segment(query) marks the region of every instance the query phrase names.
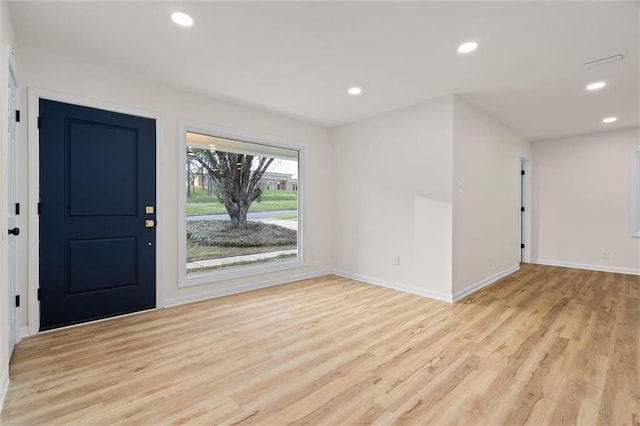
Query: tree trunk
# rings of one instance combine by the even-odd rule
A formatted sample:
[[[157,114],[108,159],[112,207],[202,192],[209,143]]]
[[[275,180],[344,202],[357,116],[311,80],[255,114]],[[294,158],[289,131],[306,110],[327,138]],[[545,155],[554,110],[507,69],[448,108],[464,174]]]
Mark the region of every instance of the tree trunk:
[[[233,228],[238,228],[240,224],[240,211],[237,205],[237,203],[225,203],[225,207],[230,218],[231,223]]]
[[[242,229],[246,229],[248,225],[247,218],[248,210],[248,206],[244,206],[240,208],[239,221],[238,227]]]
[[[246,229],[248,225],[247,216],[249,208],[251,203],[244,200],[240,200],[237,202],[226,203],[225,206],[230,218],[232,226],[235,228]]]
[[[191,189],[190,180],[191,182],[190,176],[191,172],[190,170],[191,166],[191,162],[187,156],[187,196],[189,199],[192,195],[191,193]]]

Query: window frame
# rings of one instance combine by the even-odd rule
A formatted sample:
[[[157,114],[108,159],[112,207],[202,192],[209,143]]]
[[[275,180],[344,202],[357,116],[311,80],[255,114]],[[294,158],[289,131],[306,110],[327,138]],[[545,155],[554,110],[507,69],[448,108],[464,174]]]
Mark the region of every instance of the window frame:
[[[227,129],[217,126],[188,121],[180,119],[178,127],[178,196],[180,201],[178,205],[178,244],[179,274],[178,287],[181,288],[211,284],[219,282],[290,270],[307,266],[304,254],[304,195],[306,166],[305,157],[305,150],[303,146],[263,136],[259,136],[238,130]],[[289,260],[284,260],[271,264],[245,265],[226,270],[199,272],[187,274],[186,265],[187,252],[186,247],[186,188],[184,183],[186,179],[186,152],[187,148],[186,137],[187,132],[198,133],[245,142],[284,148],[298,151],[298,189],[297,193],[298,201],[298,221],[297,242],[298,258]]]
[[[640,150],[638,150],[633,152],[632,159],[632,171],[631,175],[632,179],[631,186],[631,213],[630,217],[631,235],[633,237],[640,238]]]

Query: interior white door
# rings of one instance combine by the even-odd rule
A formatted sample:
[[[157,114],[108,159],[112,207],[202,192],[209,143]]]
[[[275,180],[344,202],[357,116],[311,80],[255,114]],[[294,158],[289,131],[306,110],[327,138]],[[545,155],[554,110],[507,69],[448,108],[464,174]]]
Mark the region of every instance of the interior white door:
[[[16,309],[17,281],[17,246],[19,235],[18,211],[17,202],[17,115],[16,117],[18,84],[15,71],[11,57],[9,61],[7,116],[8,114],[7,157],[7,205],[8,245],[7,255],[8,303],[8,311],[9,315],[8,328],[9,343],[8,348],[8,358],[9,360],[19,336],[17,326]]]

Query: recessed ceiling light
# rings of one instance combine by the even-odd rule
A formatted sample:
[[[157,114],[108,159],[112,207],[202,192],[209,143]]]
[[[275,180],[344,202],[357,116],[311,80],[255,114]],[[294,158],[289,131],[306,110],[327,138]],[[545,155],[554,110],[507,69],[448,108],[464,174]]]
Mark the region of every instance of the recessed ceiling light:
[[[616,121],[617,121],[617,117],[607,117],[602,120],[603,123],[612,123]]]
[[[183,26],[189,26],[193,25],[193,21],[192,17],[184,13],[180,12],[174,12],[171,16],[172,20],[177,24]]]
[[[470,42],[466,42],[462,44],[458,47],[458,52],[463,53],[468,53],[473,51],[477,49],[478,45],[478,43],[471,41]]]
[[[355,86],[348,88],[348,93],[351,95],[359,95],[362,93],[362,89],[359,87]]]
[[[602,88],[605,87],[606,83],[601,81],[599,82],[595,82],[590,84],[586,86],[586,89],[591,91],[592,90],[597,90]]]

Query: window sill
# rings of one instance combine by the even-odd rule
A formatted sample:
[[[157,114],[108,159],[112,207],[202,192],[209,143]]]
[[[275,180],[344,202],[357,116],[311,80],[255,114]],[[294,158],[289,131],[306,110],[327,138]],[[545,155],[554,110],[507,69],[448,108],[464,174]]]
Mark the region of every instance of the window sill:
[[[242,268],[234,268],[233,270],[214,272],[206,272],[189,274],[182,279],[178,287],[183,288],[211,284],[218,282],[250,277],[258,276],[271,273],[286,271],[308,266],[306,262],[302,259],[279,262],[277,264],[269,265],[249,266]]]

